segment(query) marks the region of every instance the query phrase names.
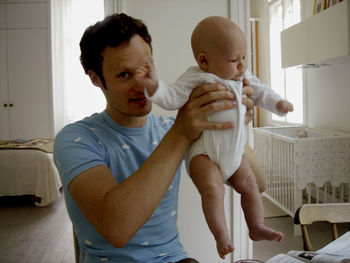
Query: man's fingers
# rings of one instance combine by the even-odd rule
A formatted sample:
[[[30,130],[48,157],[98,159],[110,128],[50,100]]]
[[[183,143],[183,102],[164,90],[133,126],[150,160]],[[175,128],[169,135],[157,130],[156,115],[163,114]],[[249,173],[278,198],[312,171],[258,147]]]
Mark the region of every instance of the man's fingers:
[[[249,86],[249,82],[248,79],[244,78],[243,81],[243,86]]]
[[[247,110],[247,111],[253,108],[254,107],[254,103],[251,99],[247,98],[242,98],[242,102],[245,106],[246,104]]]
[[[234,128],[234,123],[232,122],[208,122],[203,128],[207,130],[221,130],[230,129]]]
[[[220,84],[214,83],[208,83],[210,84],[203,85],[198,87],[193,90],[190,96],[191,97],[196,98],[201,96],[207,93],[215,91],[227,91],[226,87]]]
[[[244,86],[242,92],[242,94],[246,94],[247,97],[250,98],[254,92],[253,88],[250,86]]]
[[[253,120],[254,116],[255,115],[249,114],[248,113],[245,117],[245,124],[249,124],[248,123]]]
[[[238,106],[234,100],[225,100],[223,101],[214,102],[207,104],[203,105],[199,110],[201,115],[207,116],[213,113],[234,108]]]

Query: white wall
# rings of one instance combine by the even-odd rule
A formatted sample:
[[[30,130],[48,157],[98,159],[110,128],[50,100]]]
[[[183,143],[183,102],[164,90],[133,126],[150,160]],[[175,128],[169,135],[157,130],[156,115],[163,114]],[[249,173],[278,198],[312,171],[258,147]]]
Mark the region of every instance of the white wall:
[[[124,2],[124,9],[128,14],[144,21],[152,37],[153,54],[158,75],[162,80],[168,83],[173,83],[190,65],[195,65],[195,61],[192,54],[190,42],[191,34],[194,28],[199,21],[208,16],[215,15],[228,16],[228,0],[219,0],[214,2],[211,0],[193,0],[189,1],[183,0],[170,1],[158,0],[147,1],[135,0],[129,0]],[[156,109],[155,114],[169,115],[169,112],[165,111],[154,105]],[[172,116],[176,116],[173,112]]]
[[[306,120],[305,124],[311,127],[329,129],[346,132],[350,132],[350,123],[349,119],[350,113],[350,108],[348,100],[350,97],[350,60],[349,63],[332,65],[327,67],[308,69],[304,70],[305,81],[306,105],[307,109]],[[259,23],[260,34],[259,38],[260,66],[261,73],[260,77],[262,81],[269,83],[270,79],[269,74],[269,58],[268,35],[268,28],[269,24],[268,19],[267,0],[251,0],[251,11],[252,17],[260,18]],[[304,19],[312,15],[313,0],[302,0],[302,16]],[[266,116],[262,116],[262,125],[268,125]]]

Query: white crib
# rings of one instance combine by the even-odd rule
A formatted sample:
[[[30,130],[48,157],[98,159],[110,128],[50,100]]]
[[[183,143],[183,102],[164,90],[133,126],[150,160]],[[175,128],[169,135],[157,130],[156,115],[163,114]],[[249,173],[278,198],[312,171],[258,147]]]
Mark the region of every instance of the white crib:
[[[332,131],[309,128],[304,126],[289,127],[274,127],[254,128],[254,150],[263,164],[267,174],[267,189],[264,195],[271,201],[291,216],[293,217],[297,209],[301,204],[305,203],[350,202],[350,135]],[[296,235],[300,234],[299,228],[294,228]]]

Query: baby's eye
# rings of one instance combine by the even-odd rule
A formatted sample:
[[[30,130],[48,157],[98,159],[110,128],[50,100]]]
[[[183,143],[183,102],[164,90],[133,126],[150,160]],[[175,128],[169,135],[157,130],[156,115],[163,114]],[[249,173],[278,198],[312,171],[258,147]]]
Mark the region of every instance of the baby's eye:
[[[233,63],[235,63],[239,60],[235,59],[230,61]]]

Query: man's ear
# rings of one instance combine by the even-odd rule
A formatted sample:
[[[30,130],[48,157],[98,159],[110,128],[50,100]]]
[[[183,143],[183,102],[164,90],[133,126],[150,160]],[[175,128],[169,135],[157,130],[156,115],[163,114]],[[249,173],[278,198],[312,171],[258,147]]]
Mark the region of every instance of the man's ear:
[[[94,85],[101,88],[104,88],[104,86],[100,78],[93,70],[89,70],[88,72],[88,76],[89,76],[91,81],[93,84]]]

